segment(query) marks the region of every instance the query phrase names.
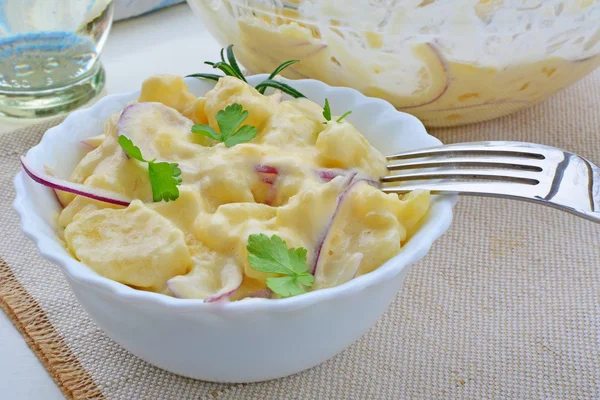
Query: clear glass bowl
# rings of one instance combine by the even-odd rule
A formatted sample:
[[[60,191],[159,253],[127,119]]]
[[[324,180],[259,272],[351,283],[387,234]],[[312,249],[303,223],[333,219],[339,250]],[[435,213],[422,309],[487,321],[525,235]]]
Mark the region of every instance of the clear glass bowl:
[[[487,120],[514,112],[544,99],[578,80],[600,65],[600,0],[262,0],[188,0],[191,7],[222,45],[233,44],[239,61],[253,73],[271,72],[280,62],[291,59],[302,60],[281,74],[289,78],[314,78],[332,85],[354,87],[367,95],[385,98],[399,109],[417,116],[428,126],[451,126]]]

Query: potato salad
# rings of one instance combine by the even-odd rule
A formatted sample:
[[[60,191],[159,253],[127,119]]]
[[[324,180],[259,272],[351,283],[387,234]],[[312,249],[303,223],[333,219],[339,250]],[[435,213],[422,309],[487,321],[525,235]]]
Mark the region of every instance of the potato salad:
[[[138,289],[189,299],[203,299],[207,302],[233,301],[251,297],[281,298],[339,285],[376,269],[399,252],[429,208],[429,193],[421,190],[401,196],[383,193],[378,187],[379,178],[387,173],[386,160],[344,116],[332,116],[328,103],[319,105],[304,98],[284,100],[281,91],[268,95],[235,76],[220,77],[214,88],[203,97],[193,96],[180,76],[158,75],[144,81],[139,99],[106,121],[104,134],[84,141],[89,150],[68,178],[68,182],[79,190],[57,190],[57,196],[64,207],[58,218],[59,232],[71,254],[100,275]],[[109,202],[100,196],[85,195],[85,188],[111,194]]]
[[[275,1],[253,0],[187,0],[191,7],[219,42],[235,44],[240,61],[253,73],[267,72],[286,59],[301,59],[300,63],[286,70],[283,75],[292,79],[305,78],[318,79],[331,85],[353,87],[368,96],[379,97],[388,101],[400,110],[415,115],[427,126],[450,126],[477,122],[506,115],[542,100],[571,84],[600,66],[600,0],[559,1],[539,0],[369,0],[287,0]]]

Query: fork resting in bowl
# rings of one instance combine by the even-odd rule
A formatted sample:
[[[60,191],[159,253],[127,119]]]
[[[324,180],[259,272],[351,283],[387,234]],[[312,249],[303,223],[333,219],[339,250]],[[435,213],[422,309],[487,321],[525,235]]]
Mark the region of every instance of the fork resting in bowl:
[[[435,194],[454,193],[466,195],[500,197],[528,201],[560,209],[595,222],[600,223],[600,168],[583,157],[560,149],[538,144],[502,141],[453,144],[427,148],[387,156],[388,165],[391,175],[382,178],[382,191],[389,193],[403,193],[418,189],[426,189]]]

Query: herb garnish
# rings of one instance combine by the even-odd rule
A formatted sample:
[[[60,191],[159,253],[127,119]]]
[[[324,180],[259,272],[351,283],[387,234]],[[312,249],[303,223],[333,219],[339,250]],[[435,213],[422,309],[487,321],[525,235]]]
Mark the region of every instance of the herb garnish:
[[[220,130],[220,135],[212,128],[208,125],[202,124],[193,125],[191,129],[193,133],[199,133],[212,139],[222,142],[228,147],[232,147],[238,144],[249,141],[256,136],[258,129],[251,125],[244,125],[240,127],[241,123],[248,117],[248,111],[243,109],[242,104],[234,103],[219,111],[216,115],[216,120]]]
[[[301,294],[306,292],[306,287],[312,287],[314,280],[314,276],[308,273],[309,267],[306,262],[307,249],[303,248],[288,248],[286,242],[276,235],[269,237],[263,234],[253,234],[248,237],[247,249],[249,253],[248,260],[253,268],[258,271],[268,273],[278,273],[286,276],[278,277],[267,277],[266,282],[267,286],[275,293],[283,297],[287,297]]]
[[[159,162],[145,160],[142,155],[141,150],[126,136],[120,135],[118,138],[118,143],[129,156],[135,159],[148,164],[149,177],[152,190],[153,201],[158,202],[162,200],[166,201],[175,200],[179,197],[179,190],[177,186],[182,182],[181,176],[181,171],[177,163]]]
[[[329,123],[332,119],[330,106],[327,98],[326,97],[325,102],[323,109],[323,116],[326,120],[327,121],[322,123],[326,125],[328,121]],[[352,111],[347,111],[335,121],[337,122],[341,122],[344,118],[352,113]]]
[[[263,95],[268,87],[280,90],[285,93],[295,98],[301,98],[306,97],[303,94],[287,84],[272,79],[286,68],[300,60],[289,60],[280,64],[269,76],[266,80],[256,85],[256,89]],[[233,76],[245,82],[247,82],[238,64],[233,51],[233,45],[227,46],[227,61],[225,60],[224,53],[225,49],[221,49],[221,62],[214,62],[206,61],[205,64],[210,65],[214,68],[221,70],[227,76]],[[224,75],[203,73],[194,73],[186,76],[217,81]]]
[[[329,103],[327,98],[325,98],[325,102],[322,115],[326,120],[327,121],[331,121],[331,112]],[[322,122],[325,124],[328,122]]]

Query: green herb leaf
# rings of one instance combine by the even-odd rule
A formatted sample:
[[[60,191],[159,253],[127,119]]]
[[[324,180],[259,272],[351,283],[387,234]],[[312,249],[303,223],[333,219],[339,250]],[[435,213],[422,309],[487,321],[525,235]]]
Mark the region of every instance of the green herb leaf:
[[[280,90],[289,95],[295,98],[305,97],[304,95],[289,85],[273,80],[273,79],[286,68],[300,61],[298,60],[288,60],[276,67],[266,80],[258,84],[255,88],[262,94],[264,94],[267,88],[270,87]],[[225,76],[233,76],[245,82],[247,82],[235,57],[232,44],[227,47],[227,62],[225,59],[225,49],[222,47],[220,54],[221,61],[214,63],[216,62],[205,61],[204,63],[213,67],[219,69],[225,73]],[[217,81],[223,76],[214,74],[195,73],[188,76]]]
[[[248,111],[243,109],[242,105],[235,103],[228,106],[224,109],[219,111],[216,115],[216,120],[221,132],[221,135],[226,138],[233,133],[242,122],[246,119],[248,115]]]
[[[270,238],[263,234],[253,234],[248,237],[247,249],[249,253],[248,259],[253,268],[261,272],[287,274],[294,274],[294,270],[286,242],[278,236],[274,235]]]
[[[262,88],[271,87],[280,90],[285,93],[295,98],[306,98],[303,94],[290,86],[284,83],[278,81],[272,80],[266,80],[255,86],[255,88],[260,91]]]
[[[308,273],[302,273],[304,274],[299,274],[297,278],[299,283],[300,283],[305,286],[309,286],[310,288],[314,282],[314,276]]]
[[[301,60],[289,60],[284,62],[277,67],[275,69],[269,76],[266,80],[270,80],[272,79],[279,74],[285,69],[290,66],[300,61]]]
[[[136,146],[133,143],[130,139],[125,136],[121,135],[118,138],[118,143],[129,156],[142,162],[147,162],[142,156],[141,150]]]
[[[235,58],[233,50],[233,45],[229,45],[227,48],[227,58],[229,62],[229,64],[236,73],[239,78],[240,79],[245,82],[247,82]],[[222,57],[222,52],[221,55]]]
[[[244,125],[237,130],[234,134],[230,135],[223,140],[224,144],[228,147],[232,147],[238,144],[247,142],[254,138],[258,134],[258,129],[251,125]]]
[[[208,125],[202,124],[196,124],[192,126],[191,131],[195,133],[199,133],[214,140],[221,141],[221,139],[219,135],[213,128]]]
[[[148,164],[148,169],[153,198],[153,202],[176,200],[179,196],[179,190],[177,186],[182,183],[181,175],[181,171],[177,163],[148,161],[143,158],[141,151],[130,139],[122,135],[118,136],[118,143],[129,156],[137,160]]]
[[[279,277],[271,277],[267,278],[267,286],[274,292],[282,296],[286,297],[303,293],[306,291],[305,286],[310,287],[314,281],[314,277],[308,273],[309,267],[306,262],[307,250],[303,248],[288,248],[286,242],[277,235],[269,237],[263,234],[253,234],[248,237],[247,251],[248,250],[248,259],[251,266],[258,271],[268,273],[275,273],[287,276]]]
[[[341,122],[344,118],[352,113],[352,111],[348,111],[346,112],[336,120],[337,123]]]
[[[258,129],[251,125],[244,125],[240,127],[242,123],[248,116],[248,111],[243,109],[242,104],[234,103],[219,111],[215,117],[220,130],[220,134],[208,125],[200,124],[193,125],[191,129],[193,133],[199,133],[214,140],[222,142],[228,147],[232,147],[238,144],[250,141],[257,135]]]
[[[177,186],[182,182],[181,176],[181,171],[178,167],[178,163],[158,162],[160,163],[149,162],[149,176],[152,189],[153,201],[158,202],[162,200],[166,201],[175,200],[179,197],[179,190]]]
[[[266,80],[271,80],[277,76],[279,74],[286,68],[300,61],[298,60],[289,60],[282,63],[277,67],[275,69],[269,76]],[[257,90],[262,94],[264,94],[268,86],[264,86]]]
[[[323,112],[323,116],[326,120],[327,121],[331,121],[331,112],[329,103],[327,98],[325,98],[325,102]]]
[[[266,279],[267,287],[277,294],[283,297],[288,297],[297,295],[305,293],[306,291],[301,285],[300,287],[297,277],[293,276],[287,276],[283,277],[270,277]]]
[[[322,123],[327,125],[327,122],[330,122],[332,118],[331,113],[330,105],[327,98],[326,97],[325,102],[323,109],[323,116],[326,120],[327,121]],[[347,111],[335,121],[337,122],[341,122],[344,118],[352,113],[352,111]]]
[[[225,75],[234,77],[239,78],[239,77],[232,67],[228,64],[224,62],[218,62],[213,64],[213,68],[219,69],[225,73]]]
[[[210,80],[217,81],[223,76],[221,75],[205,73],[194,73],[196,74],[191,74],[186,76],[186,77],[190,77],[206,79]]]

